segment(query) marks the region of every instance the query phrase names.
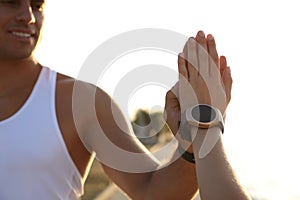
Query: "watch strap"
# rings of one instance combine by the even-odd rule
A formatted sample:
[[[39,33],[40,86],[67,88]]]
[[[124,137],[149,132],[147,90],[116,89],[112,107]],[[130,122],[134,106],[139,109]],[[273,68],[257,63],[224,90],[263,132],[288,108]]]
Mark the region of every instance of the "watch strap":
[[[178,149],[177,147],[179,154],[180,152],[181,157],[187,161],[191,163],[195,163],[195,158],[193,153],[190,153],[183,149],[181,145],[178,143]]]

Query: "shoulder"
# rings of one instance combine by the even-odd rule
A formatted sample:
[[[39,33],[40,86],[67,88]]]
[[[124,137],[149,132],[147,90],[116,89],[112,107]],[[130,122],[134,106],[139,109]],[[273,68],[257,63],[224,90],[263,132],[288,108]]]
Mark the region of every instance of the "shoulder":
[[[124,120],[122,112],[112,98],[101,88],[93,84],[84,81],[78,80],[68,76],[58,73],[57,74],[57,101],[60,105],[60,110],[65,110],[67,106],[71,111],[75,121],[79,121],[85,123],[96,123],[95,118],[97,119],[97,123],[106,124],[113,124],[112,121],[117,119],[119,122]]]
[[[64,97],[65,98],[72,98],[72,100],[83,100],[87,101],[88,100],[93,100],[90,98],[96,98],[92,101],[98,100],[99,100],[99,98],[107,99],[111,99],[109,95],[102,89],[93,84],[84,81],[78,80],[72,77],[63,74],[57,73],[57,92],[62,94],[60,96]]]
[[[67,116],[64,111],[68,110],[69,116],[68,118],[73,118],[77,131],[81,136],[86,135],[92,136],[96,133],[100,133],[105,135],[115,144],[120,147],[131,150],[136,152],[140,151],[141,148],[133,137],[128,135],[132,135],[129,122],[119,107],[111,97],[102,89],[92,84],[82,81],[60,74],[57,75],[57,99],[60,106],[61,115]],[[93,137],[98,139],[98,136]]]

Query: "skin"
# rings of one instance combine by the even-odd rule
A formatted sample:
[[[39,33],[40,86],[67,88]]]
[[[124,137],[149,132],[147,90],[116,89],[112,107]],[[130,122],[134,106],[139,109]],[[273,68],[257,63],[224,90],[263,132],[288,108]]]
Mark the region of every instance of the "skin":
[[[179,71],[181,75],[179,78],[179,87],[173,89],[173,101],[176,101],[176,95],[178,98],[177,109],[168,109],[171,111],[179,111],[173,114],[180,118],[180,113],[191,105],[195,105],[195,102],[191,102],[191,98],[186,98],[192,96],[187,93],[192,92],[196,94],[195,101],[200,104],[209,104],[219,109],[224,117],[227,106],[231,98],[231,93],[232,81],[230,69],[224,56],[219,57],[216,48],[214,37],[209,34],[206,38],[203,31],[199,31],[195,38],[190,38],[187,42],[184,48],[183,53],[179,55],[178,62]],[[222,141],[221,130],[217,127],[213,127],[208,130],[202,129],[198,129],[192,144],[188,151],[197,155],[204,145],[213,145],[212,148],[206,156],[200,158],[196,155],[196,169],[200,191],[201,199],[251,199],[238,180],[227,158]],[[215,135],[217,139],[215,143],[208,143],[207,136]],[[187,80],[193,90],[189,90],[186,85]],[[172,127],[174,133],[178,130],[174,123]],[[184,145],[185,141],[181,139],[179,133],[179,141]],[[174,103],[168,105],[177,105]]]
[[[94,125],[100,124],[103,130],[101,134],[105,135],[116,145],[129,152],[141,153],[147,151],[135,138],[128,136],[129,128],[121,111],[111,98],[101,89],[87,83],[79,82],[72,78],[58,73],[56,89],[56,113],[61,132],[69,153],[82,177],[86,177],[91,159],[91,153],[82,142],[80,135],[91,132],[95,132]],[[42,67],[34,58],[33,53],[40,39],[44,16],[43,9],[44,1],[16,0],[0,0],[0,116],[0,120],[7,119],[18,111],[26,101],[30,94]],[[176,152],[172,163],[155,171],[140,173],[133,173],[121,171],[102,163],[104,170],[111,179],[133,199],[191,199],[197,191],[198,187],[195,165],[180,158],[175,160]],[[177,132],[177,123],[180,118],[180,114],[184,104],[180,99],[178,100],[173,89],[166,94],[166,111],[167,121],[173,132]],[[226,94],[230,94],[231,86],[231,77],[228,70],[225,58],[221,57],[220,61],[221,65],[220,72],[223,74]],[[82,104],[79,108],[81,120],[76,121],[72,105],[74,86],[79,90],[83,99],[79,99]],[[184,76],[192,74],[192,67],[183,67],[181,58],[179,58],[179,72]],[[89,102],[83,98],[95,93],[95,105],[91,108]],[[202,184],[203,192],[208,196],[215,192],[210,189],[211,185]],[[200,177],[203,184],[215,171],[206,169],[204,178]],[[220,172],[224,163],[227,167],[229,163],[220,160],[216,163],[222,167],[215,166],[215,170]],[[237,194],[244,193],[243,189],[238,186],[232,192]],[[96,119],[90,115],[89,108],[96,110]],[[215,161],[202,161],[201,165],[213,165]],[[149,157],[144,160],[155,165],[156,161]],[[218,153],[225,155],[224,150],[217,148]],[[230,198],[223,197],[222,199],[233,199],[231,194]],[[211,51],[216,48],[208,46]],[[233,177],[229,173],[228,178]],[[199,93],[199,97],[204,96]]]

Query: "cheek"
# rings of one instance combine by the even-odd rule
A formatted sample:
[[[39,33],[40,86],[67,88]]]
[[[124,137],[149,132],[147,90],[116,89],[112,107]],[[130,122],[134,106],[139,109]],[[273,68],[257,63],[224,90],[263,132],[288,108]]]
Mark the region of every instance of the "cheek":
[[[35,24],[37,25],[35,25],[37,29],[39,35],[38,36],[38,41],[40,41],[42,37],[42,32],[44,21],[44,15],[40,13],[36,14],[35,15],[36,22]]]
[[[44,16],[40,15],[41,16],[36,16],[36,25],[39,31],[40,33],[43,27],[44,21]]]
[[[44,19],[44,12],[36,12],[35,11],[34,16],[36,20],[36,24],[40,27],[43,25]]]

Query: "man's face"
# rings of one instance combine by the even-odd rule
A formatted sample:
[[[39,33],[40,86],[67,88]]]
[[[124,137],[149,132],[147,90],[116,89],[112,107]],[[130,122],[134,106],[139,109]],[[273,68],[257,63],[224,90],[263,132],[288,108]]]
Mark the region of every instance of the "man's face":
[[[20,60],[25,59],[31,57],[32,53],[34,50],[39,40],[41,34],[41,30],[44,18],[44,14],[43,10],[44,6],[44,0],[0,0],[0,60],[6,59],[7,60]]]

